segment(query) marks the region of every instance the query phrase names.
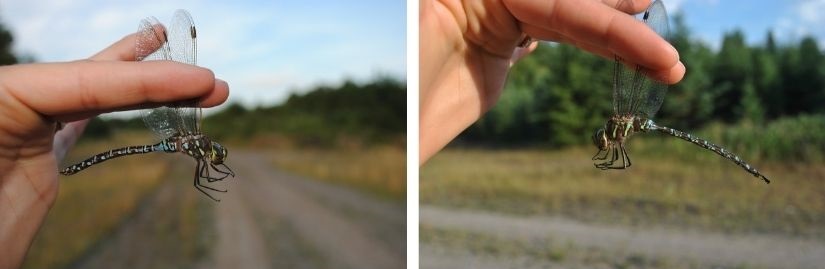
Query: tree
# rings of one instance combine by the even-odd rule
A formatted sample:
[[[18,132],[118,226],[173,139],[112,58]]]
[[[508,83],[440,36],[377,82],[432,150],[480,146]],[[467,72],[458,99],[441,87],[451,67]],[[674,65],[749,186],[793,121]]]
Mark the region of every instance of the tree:
[[[18,60],[12,52],[13,38],[12,34],[6,29],[4,25],[0,24],[0,65],[10,65],[18,63]]]
[[[716,106],[713,113],[723,120],[730,123],[736,122],[742,117],[740,108],[744,90],[744,85],[749,78],[753,75],[753,65],[750,50],[745,43],[744,35],[741,31],[737,30],[724,35],[722,47],[712,68],[714,91],[715,95],[714,102]]]
[[[773,33],[769,31],[766,38],[764,48],[757,48],[753,50],[753,60],[754,68],[753,85],[755,89],[756,98],[760,99],[766,117],[772,119],[781,116],[787,101],[783,92],[782,85],[782,79],[779,60],[778,50],[773,37]]]

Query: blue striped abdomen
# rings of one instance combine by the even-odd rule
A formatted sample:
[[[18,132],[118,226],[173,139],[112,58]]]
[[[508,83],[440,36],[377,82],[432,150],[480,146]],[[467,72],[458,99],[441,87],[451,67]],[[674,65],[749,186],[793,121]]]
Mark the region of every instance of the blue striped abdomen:
[[[714,152],[719,155],[735,163],[754,176],[760,178],[767,183],[770,183],[770,180],[759,172],[752,166],[740,158],[740,157],[725,149],[708,141],[678,130],[667,127],[655,125],[651,123],[650,130],[654,130],[679,138]]]
[[[63,175],[72,175],[96,164],[101,163],[110,159],[137,154],[143,154],[153,152],[177,152],[177,147],[175,141],[164,140],[159,143],[153,145],[131,146],[115,149],[95,155],[81,162],[65,168],[59,172]]]

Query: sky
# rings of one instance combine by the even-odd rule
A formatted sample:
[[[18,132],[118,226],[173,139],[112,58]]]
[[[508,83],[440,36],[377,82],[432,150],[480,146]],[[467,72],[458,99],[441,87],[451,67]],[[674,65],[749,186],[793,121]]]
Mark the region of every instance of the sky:
[[[16,52],[32,55],[40,62],[67,61],[86,58],[126,35],[137,31],[139,20],[152,15],[167,25],[176,9],[187,9],[192,16],[198,32],[198,65],[212,69],[218,77],[230,83],[230,101],[253,106],[280,103],[292,92],[309,90],[316,85],[337,85],[347,79],[363,82],[379,76],[387,75],[406,80],[406,2],[402,0],[374,0],[344,1],[328,0],[276,1],[204,1],[200,0],[166,1],[144,0],[134,1],[72,0],[0,0],[0,21],[11,30],[15,40],[14,48]]]
[[[406,69],[406,2],[401,0],[372,0],[338,1],[334,0],[250,1],[223,2],[200,0],[166,1],[146,0],[134,1],[74,0],[0,0],[0,21],[13,31],[16,51],[34,56],[39,61],[68,61],[87,57],[127,34],[136,31],[139,20],[150,15],[155,16],[162,22],[168,22],[176,8],[189,9],[198,30],[199,65],[210,68],[221,78],[227,80],[231,87],[230,101],[241,102],[248,105],[281,103],[291,92],[308,90],[319,84],[337,84],[346,79],[365,81],[378,75],[389,75],[405,79]],[[825,47],[825,0],[663,0],[671,16],[680,11],[693,34],[714,48],[719,48],[722,35],[735,29],[742,29],[751,45],[763,42],[769,29],[773,30],[779,42],[795,42],[805,35],[813,35]]]
[[[671,0],[662,0],[671,16],[678,12],[683,13],[687,24],[693,34],[715,49],[720,47],[723,34],[738,29],[744,32],[749,44],[762,44],[765,40],[768,30],[772,30],[779,42],[797,42],[806,35],[810,35],[817,39],[821,49],[825,44],[825,0]]]

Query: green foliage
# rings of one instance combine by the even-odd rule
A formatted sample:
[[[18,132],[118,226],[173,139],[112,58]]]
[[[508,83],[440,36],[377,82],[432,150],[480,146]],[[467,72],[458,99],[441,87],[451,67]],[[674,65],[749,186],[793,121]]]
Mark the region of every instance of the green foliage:
[[[611,65],[605,65],[604,61],[593,55],[581,53],[572,47],[543,44],[535,53],[514,67],[505,90],[498,104],[481,120],[466,132],[464,138],[470,140],[511,144],[534,142],[546,143],[550,146],[566,146],[585,142],[590,138],[579,135],[583,132],[591,132],[600,125],[611,109],[610,103],[601,100],[610,100],[610,77],[602,75],[610,72]]]
[[[825,115],[802,115],[797,117],[780,119],[763,126],[744,123],[735,126],[724,128],[721,139],[723,143],[735,145],[736,149],[746,154],[754,155],[758,158],[782,161],[821,161],[825,159]]]
[[[302,145],[324,147],[333,146],[343,140],[366,144],[387,143],[401,140],[406,132],[406,89],[403,82],[386,78],[361,85],[348,81],[337,87],[322,86],[302,95],[293,94],[285,103],[277,106],[247,109],[238,104],[232,104],[226,109],[205,119],[204,130],[213,137],[220,139],[247,139],[259,134],[274,133],[282,135]]]
[[[743,90],[744,90],[742,99],[740,114],[742,114],[746,120],[749,120],[755,123],[761,123],[764,117],[764,110],[762,106],[761,101],[755,92],[755,88],[749,80],[744,86]]]
[[[786,104],[785,111],[787,114],[810,113],[820,113],[825,112],[825,106],[822,105],[825,100],[825,71],[825,57],[819,49],[815,39],[811,37],[806,37],[801,42],[798,48],[789,48],[781,58],[783,59],[782,68],[784,82],[782,87],[786,97]]]
[[[734,122],[742,118],[741,110],[736,109],[741,106],[741,101],[743,96],[745,85],[753,73],[753,64],[750,55],[750,51],[744,41],[744,34],[739,31],[735,31],[727,34],[723,37],[722,46],[711,69],[712,75],[712,89],[715,93],[714,103],[715,101],[714,113],[716,117],[728,122]]]
[[[9,65],[18,63],[17,57],[13,54],[12,50],[13,38],[10,32],[0,23],[0,65]]]
[[[825,131],[825,127],[818,125],[805,125],[809,130],[792,124],[810,124],[803,115],[825,113],[825,56],[814,38],[806,37],[796,43],[777,44],[771,32],[767,34],[763,45],[747,45],[745,35],[738,30],[727,33],[723,36],[721,47],[716,51],[692,36],[680,13],[673,16],[670,41],[680,53],[680,58],[687,68],[686,76],[679,84],[672,85],[655,120],[663,125],[685,130],[707,129],[712,123],[741,126],[749,125],[752,139],[741,136],[749,142],[766,142],[762,136],[780,125],[788,132],[799,131],[804,135]],[[596,128],[601,127],[612,112],[612,60],[599,58],[569,45],[557,44],[541,44],[537,50],[514,66],[498,104],[479,121],[459,137],[465,142],[511,146],[540,145],[554,148],[572,145],[588,144],[590,135]],[[784,146],[760,146],[754,143],[755,148],[768,148],[772,153],[790,154],[804,159],[810,157],[805,149],[798,147],[791,149]]]

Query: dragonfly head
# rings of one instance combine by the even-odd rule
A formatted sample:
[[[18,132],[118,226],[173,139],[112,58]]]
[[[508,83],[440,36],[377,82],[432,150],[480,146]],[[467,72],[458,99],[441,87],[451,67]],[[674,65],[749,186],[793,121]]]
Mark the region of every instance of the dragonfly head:
[[[219,143],[213,141],[211,142],[212,150],[210,160],[212,164],[218,165],[223,163],[227,157],[228,153],[227,149],[220,145]]]
[[[596,147],[600,150],[602,150],[607,149],[608,145],[608,139],[605,133],[605,132],[604,128],[601,128],[597,130],[596,131],[592,137],[593,142]]]

